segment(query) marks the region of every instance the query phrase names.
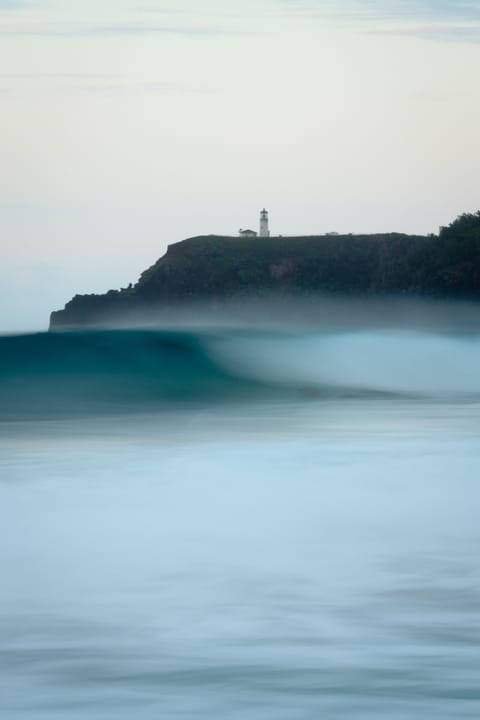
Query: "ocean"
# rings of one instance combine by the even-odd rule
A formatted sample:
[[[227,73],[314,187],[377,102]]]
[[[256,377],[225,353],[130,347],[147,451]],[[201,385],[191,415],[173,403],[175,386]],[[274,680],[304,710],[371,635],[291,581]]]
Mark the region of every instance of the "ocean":
[[[0,718],[7,720],[194,720],[319,720],[479,718],[480,712],[480,333],[448,328],[276,329],[222,327],[214,328],[58,332],[0,336]]]

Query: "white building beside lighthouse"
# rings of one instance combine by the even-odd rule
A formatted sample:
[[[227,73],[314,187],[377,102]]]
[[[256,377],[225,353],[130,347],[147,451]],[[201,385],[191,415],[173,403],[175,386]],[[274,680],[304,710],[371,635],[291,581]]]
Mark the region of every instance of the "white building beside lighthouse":
[[[264,207],[260,214],[260,228],[259,237],[270,237],[269,227],[268,212]]]

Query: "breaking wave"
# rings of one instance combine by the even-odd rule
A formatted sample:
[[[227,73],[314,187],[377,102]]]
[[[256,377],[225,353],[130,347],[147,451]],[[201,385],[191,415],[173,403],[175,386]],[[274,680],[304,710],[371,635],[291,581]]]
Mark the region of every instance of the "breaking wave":
[[[0,337],[0,418],[4,420],[86,413],[152,410],[175,403],[206,403],[286,397],[328,398],[386,396],[473,399],[480,398],[480,335],[429,334],[425,332],[366,330],[355,332],[273,332],[225,329],[212,331],[121,330],[42,333]]]

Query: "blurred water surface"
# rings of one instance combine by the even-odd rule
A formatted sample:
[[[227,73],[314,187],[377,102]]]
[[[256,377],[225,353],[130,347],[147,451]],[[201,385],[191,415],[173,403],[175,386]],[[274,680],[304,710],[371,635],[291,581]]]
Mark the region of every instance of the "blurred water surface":
[[[87,716],[102,720],[177,718],[281,719],[340,718],[478,718],[480,714],[480,524],[480,406],[477,402],[391,399],[325,400],[315,398],[298,401],[186,407],[142,414],[4,422],[0,424],[0,708],[5,720],[78,720]]]

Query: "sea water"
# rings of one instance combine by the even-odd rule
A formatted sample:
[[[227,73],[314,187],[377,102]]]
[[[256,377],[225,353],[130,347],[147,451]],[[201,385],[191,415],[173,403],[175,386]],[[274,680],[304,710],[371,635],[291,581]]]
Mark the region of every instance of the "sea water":
[[[0,716],[6,720],[80,720],[231,718],[241,720],[343,718],[478,718],[480,714],[480,406],[479,339],[475,336],[395,332],[269,334],[225,331],[184,333],[150,331],[23,336],[0,339],[2,370],[0,385]]]

